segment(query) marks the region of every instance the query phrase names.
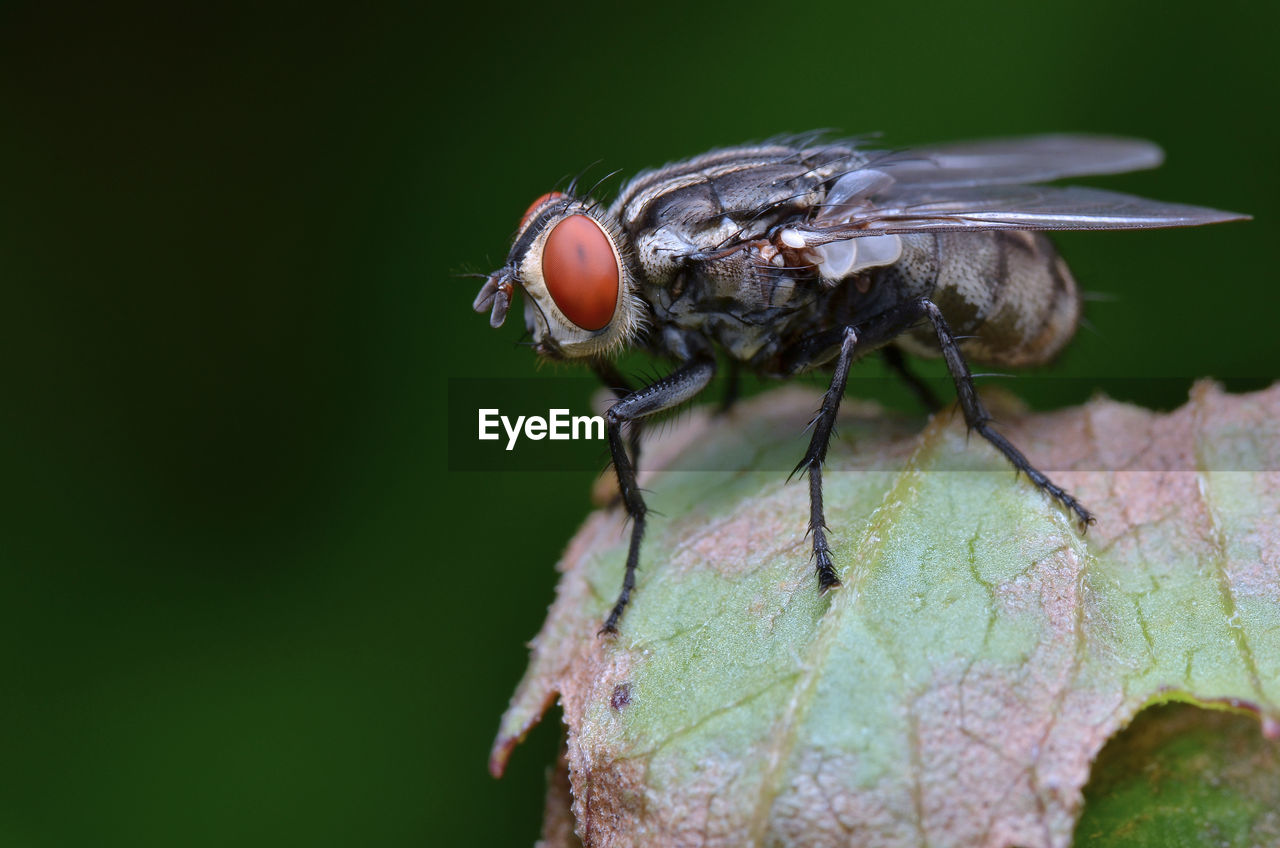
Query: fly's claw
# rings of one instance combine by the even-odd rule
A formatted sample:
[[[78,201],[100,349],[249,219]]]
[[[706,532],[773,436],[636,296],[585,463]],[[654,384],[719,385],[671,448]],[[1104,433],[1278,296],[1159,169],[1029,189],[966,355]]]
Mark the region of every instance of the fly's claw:
[[[816,564],[820,595],[825,594],[832,589],[840,587],[842,583],[836,575],[833,561],[828,549],[815,550]]]

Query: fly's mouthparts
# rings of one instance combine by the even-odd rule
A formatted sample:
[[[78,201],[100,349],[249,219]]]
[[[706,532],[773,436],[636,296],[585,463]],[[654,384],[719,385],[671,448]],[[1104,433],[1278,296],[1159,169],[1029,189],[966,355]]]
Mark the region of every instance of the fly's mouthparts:
[[[498,328],[502,326],[514,296],[514,288],[511,275],[508,270],[504,269],[489,275],[473,303],[473,309],[480,314],[491,308],[490,321],[491,327]]]

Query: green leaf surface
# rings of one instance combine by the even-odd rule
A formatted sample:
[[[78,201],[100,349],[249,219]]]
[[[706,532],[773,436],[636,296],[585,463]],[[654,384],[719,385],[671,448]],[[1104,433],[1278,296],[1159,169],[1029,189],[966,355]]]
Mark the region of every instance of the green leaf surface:
[[[1172,704],[1148,709],[1106,745],[1095,763],[1093,776],[1085,791],[1085,808],[1076,830],[1076,845],[1092,848],[1199,848],[1203,846],[1280,846],[1280,742],[1259,740],[1257,722],[1252,717],[1200,710],[1188,705]]]
[[[1182,409],[1164,416],[1100,398],[1079,409],[1027,417],[994,399],[1005,434],[1100,517],[1086,538],[1058,506],[1013,473],[1003,458],[946,412],[924,427],[848,402],[825,471],[827,524],[844,587],[819,596],[806,537],[807,489],[778,472],[803,451],[802,429],[818,399],[793,387],[754,399],[723,419],[695,413],[645,452],[653,468],[741,468],[732,472],[661,470],[642,479],[653,510],[637,592],[616,639],[594,636],[620,583],[627,539],[625,518],[616,506],[593,513],[565,552],[557,595],[495,743],[490,769],[499,774],[513,746],[558,698],[564,710],[576,832],[587,845],[865,845],[1064,846],[1071,843],[1092,761],[1108,739],[1147,704],[1178,700],[1253,712],[1273,737],[1280,729],[1280,472],[1280,401],[1280,388],[1236,397],[1204,382]]]

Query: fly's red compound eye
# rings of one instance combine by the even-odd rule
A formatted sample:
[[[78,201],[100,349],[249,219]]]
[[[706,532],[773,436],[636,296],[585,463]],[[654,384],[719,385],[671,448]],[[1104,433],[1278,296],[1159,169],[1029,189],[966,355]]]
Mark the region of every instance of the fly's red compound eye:
[[[564,193],[552,191],[545,194],[537,198],[527,209],[522,217],[519,229],[523,230],[527,225],[539,208],[548,201],[565,197]]]
[[[556,224],[546,241],[542,257],[542,272],[547,289],[560,311],[573,323],[585,330],[599,330],[608,325],[614,313],[618,298],[620,270],[610,239],[596,221],[588,215],[574,213]]]

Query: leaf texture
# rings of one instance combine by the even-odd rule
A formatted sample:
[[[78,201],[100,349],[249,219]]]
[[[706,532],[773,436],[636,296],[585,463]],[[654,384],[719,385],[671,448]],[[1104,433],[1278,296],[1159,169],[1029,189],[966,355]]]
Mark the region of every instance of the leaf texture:
[[[585,845],[1064,846],[1071,844],[1092,762],[1106,741],[1147,705],[1178,700],[1256,714],[1267,737],[1280,736],[1280,389],[1238,397],[1206,382],[1174,413],[1159,414],[1101,398],[1073,410],[1025,416],[994,397],[1003,430],[1024,452],[1100,517],[1086,537],[1051,500],[1014,474],[1002,457],[945,411],[924,427],[847,400],[824,476],[830,537],[844,587],[819,597],[806,538],[807,488],[777,472],[803,451],[801,431],[818,399],[801,388],[787,388],[747,401],[725,419],[695,412],[645,452],[645,463],[660,468],[742,468],[733,472],[659,470],[642,479],[655,512],[643,550],[639,586],[616,639],[595,637],[620,582],[627,541],[625,517],[615,506],[592,513],[564,554],[556,600],[532,647],[531,664],[501,724],[489,766],[499,775],[513,747],[558,699],[567,729],[567,758],[577,835]]]

